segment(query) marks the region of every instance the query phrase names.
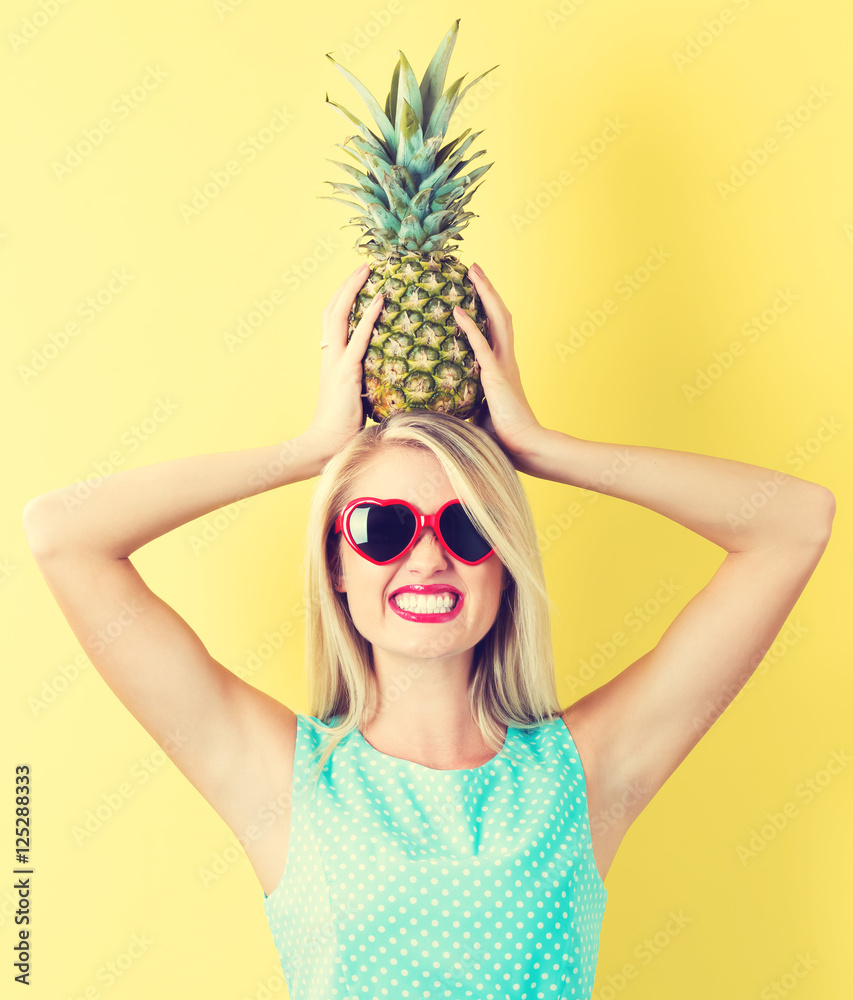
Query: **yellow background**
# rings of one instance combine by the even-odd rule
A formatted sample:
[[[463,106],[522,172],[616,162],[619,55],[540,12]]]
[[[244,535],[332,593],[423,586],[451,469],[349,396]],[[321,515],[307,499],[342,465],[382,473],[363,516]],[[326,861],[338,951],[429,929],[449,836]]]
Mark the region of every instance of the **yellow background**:
[[[29,555],[19,515],[29,497],[92,475],[188,455],[262,446],[296,436],[314,413],[320,311],[357,260],[344,206],[316,198],[344,174],[329,162],[351,128],[324,101],[325,93],[362,116],[361,101],[324,55],[330,51],[383,100],[399,47],[420,74],[454,18],[463,19],[448,79],[499,66],[459,113],[452,129],[483,128],[490,170],[459,254],[482,265],[512,310],[525,391],[542,423],[580,437],[719,455],[788,472],[830,486],[839,502],[831,545],[789,619],[794,627],[630,830],[611,869],[594,997],[657,1000],[777,997],[774,980],[801,1000],[848,996],[853,769],[841,769],[809,804],[797,790],[837,753],[850,751],[849,590],[850,344],[853,247],[852,10],[841,4],[610,0],[533,4],[371,2],[286,5],[264,0],[128,3],[13,0],[2,10],[2,281],[4,467],[1,605],[4,622],[3,768],[2,991],[11,995],[12,772],[24,760],[34,769],[34,998],[136,1000],[158,996],[233,1000],[286,996],[255,876],[227,827],[158,749],[87,662]],[[552,622],[562,705],[607,680],[655,644],[680,608],[708,581],[724,556],[720,549],[646,508],[525,477],[541,540],[550,593],[563,613]],[[190,623],[216,658],[236,670],[298,711],[308,711],[302,680],[301,549],[310,480],[186,525],[138,551],[133,560],[149,585]],[[78,844],[73,830],[125,782],[132,792],[96,833]],[[797,814],[745,864],[737,848],[792,801]],[[232,159],[241,170],[190,219],[180,208]],[[232,350],[224,337],[275,291],[282,302]],[[624,617],[654,597],[663,579],[680,588],[632,632]],[[65,172],[56,165],[106,117],[113,129]],[[104,970],[126,952],[135,934],[152,942],[112,984]],[[77,308],[108,285],[114,270],[127,276],[89,322]],[[790,302],[748,340],[742,330],[787,288]],[[602,655],[590,681],[577,682],[581,669],[621,629],[630,641]],[[580,325],[610,297],[619,306],[593,334]],[[654,247],[670,255],[658,271],[637,272]],[[58,350],[49,344],[75,318],[80,329]],[[206,888],[201,875],[219,857],[225,872]],[[265,633],[292,631],[265,659]],[[743,347],[726,368],[713,366],[736,339]],[[627,273],[638,283],[629,298],[616,292]],[[764,164],[751,151],[776,138]],[[251,161],[245,151],[253,136],[263,146]],[[687,399],[704,372],[708,387]],[[261,131],[279,114],[280,132]]]

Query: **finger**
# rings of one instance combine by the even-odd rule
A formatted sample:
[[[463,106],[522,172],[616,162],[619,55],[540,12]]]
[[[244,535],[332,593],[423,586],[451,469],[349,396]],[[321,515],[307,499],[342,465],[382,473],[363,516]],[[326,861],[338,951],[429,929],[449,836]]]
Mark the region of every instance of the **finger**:
[[[473,264],[468,273],[482,302],[487,315],[493,321],[493,325],[500,333],[512,337],[511,315],[502,299],[490,281],[482,271],[477,264]]]
[[[474,351],[478,362],[482,365],[484,356],[488,354],[490,361],[494,354],[494,339],[491,346],[477,325],[461,307],[457,305],[453,311],[454,318],[459,326],[468,338]]]
[[[322,326],[322,340],[330,345],[323,350],[325,354],[332,353],[336,355],[346,347],[353,301],[366,280],[369,272],[369,265],[363,265],[350,275],[340,287],[334,306],[330,305],[329,310],[323,313]]]
[[[350,306],[357,290],[363,285],[369,271],[369,265],[365,263],[356,268],[339,286],[334,293],[327,306],[325,315],[334,315],[342,299],[345,295],[349,295],[349,302]]]
[[[377,293],[364,312],[351,337],[347,346],[347,350],[352,352],[360,361],[366,352],[377,319],[384,307],[384,297],[381,293]]]
[[[376,320],[384,305],[384,297],[378,292],[367,308],[348,341],[349,331],[348,320],[344,325],[343,333],[338,336],[328,335],[323,338],[329,345],[321,350],[321,369],[330,363],[332,359],[336,359],[349,350],[360,363],[366,351]],[[354,340],[356,345],[349,349]]]
[[[360,271],[368,265],[364,264],[356,268],[348,277],[344,279],[332,295],[327,307],[330,312],[340,297],[349,281]]]

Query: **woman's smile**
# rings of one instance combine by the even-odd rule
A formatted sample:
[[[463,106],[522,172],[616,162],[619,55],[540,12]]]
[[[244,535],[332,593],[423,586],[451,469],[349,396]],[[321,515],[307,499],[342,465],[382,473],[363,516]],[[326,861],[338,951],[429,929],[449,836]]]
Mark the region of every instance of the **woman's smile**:
[[[447,592],[441,595],[431,594],[427,595],[411,593],[398,594],[389,598],[389,603],[394,612],[400,617],[412,622],[423,622],[440,623],[452,620],[460,614],[465,598],[460,594]]]

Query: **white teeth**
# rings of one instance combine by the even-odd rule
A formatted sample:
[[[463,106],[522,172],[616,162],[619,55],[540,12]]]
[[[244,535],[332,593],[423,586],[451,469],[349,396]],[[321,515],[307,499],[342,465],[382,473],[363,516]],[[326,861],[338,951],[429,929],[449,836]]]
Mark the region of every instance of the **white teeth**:
[[[446,612],[453,608],[458,597],[454,594],[431,594],[427,595],[411,593],[396,594],[393,599],[399,608],[419,613],[441,613]]]

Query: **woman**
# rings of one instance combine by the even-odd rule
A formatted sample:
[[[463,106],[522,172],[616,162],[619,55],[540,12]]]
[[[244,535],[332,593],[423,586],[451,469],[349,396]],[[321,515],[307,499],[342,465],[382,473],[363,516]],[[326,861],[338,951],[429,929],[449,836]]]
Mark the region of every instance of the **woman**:
[[[377,298],[347,343],[349,309],[369,273],[365,264],[344,280],[324,310],[318,405],[306,432],[282,445],[174,460],[110,475],[82,502],[66,503],[71,486],[33,499],[23,511],[28,542],[62,611],[105,681],[238,836],[252,862],[293,1000],[369,997],[590,997],[606,894],[603,881],[627,829],[756,669],[809,579],[828,543],[835,504],[824,486],[759,467],[704,455],[583,440],[539,425],[525,397],[514,355],[512,318],[488,278],[475,265],[470,272],[489,318],[490,344],[462,311],[455,313],[477,356],[488,407],[481,427],[441,414],[398,414],[381,424],[362,429],[361,364],[382,300]],[[727,555],[709,583],[679,612],[657,645],[604,685],[563,710],[557,704],[543,571],[530,511],[516,471],[629,500],[663,514],[722,547]],[[313,716],[297,714],[215,662],[187,623],[148,589],[127,557],[146,542],[236,500],[318,475],[308,530],[307,647]],[[437,608],[393,594],[425,587],[452,595]],[[108,645],[96,638],[132,601],[136,614]]]

